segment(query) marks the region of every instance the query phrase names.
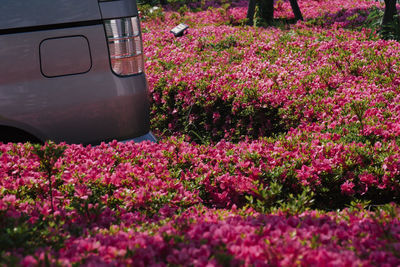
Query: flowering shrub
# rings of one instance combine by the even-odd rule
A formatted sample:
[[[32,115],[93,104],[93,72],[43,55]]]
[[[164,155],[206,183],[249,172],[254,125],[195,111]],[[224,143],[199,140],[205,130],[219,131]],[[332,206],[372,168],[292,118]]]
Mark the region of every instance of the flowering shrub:
[[[315,194],[315,206],[326,208],[342,207],[355,196],[378,203],[385,203],[398,197],[397,167],[388,167],[387,163],[395,164],[398,152],[398,115],[397,100],[399,48],[398,42],[381,40],[369,29],[354,31],[350,27],[359,27],[368,15],[369,8],[375,8],[380,3],[357,1],[344,3],[328,1],[318,2],[318,8],[306,8],[317,4],[314,0],[301,3],[306,20],[283,30],[271,28],[235,27],[224,25],[226,11],[214,10],[186,14],[166,13],[166,23],[175,24],[182,20],[192,26],[186,35],[178,39],[152,21],[144,23],[147,30],[145,36],[148,74],[153,104],[153,126],[162,135],[186,134],[186,138],[204,143],[223,139],[235,142],[269,136],[273,138],[250,143],[269,146],[260,152],[260,160],[264,165],[259,168],[260,192],[276,181],[283,186],[283,195],[290,193],[300,194],[308,186]],[[278,16],[289,16],[289,3],[277,1],[276,5]],[[321,28],[315,22],[325,15]],[[245,6],[234,9],[245,13]],[[252,202],[268,203],[260,198]],[[327,9],[333,16],[326,16]]]
[[[53,165],[50,184],[41,166],[43,159],[38,157],[30,145],[0,145],[1,174],[0,187],[0,244],[1,248],[0,261],[5,264],[36,265],[132,265],[136,266],[159,265],[190,265],[203,266],[209,264],[218,266],[245,265],[340,265],[379,265],[385,263],[392,267],[400,264],[398,252],[400,245],[400,208],[392,204],[383,206],[375,212],[368,212],[359,203],[340,212],[304,211],[293,212],[283,208],[260,214],[249,206],[239,207],[241,194],[250,194],[258,191],[251,182],[257,178],[267,162],[259,159],[263,153],[257,153],[271,145],[266,142],[236,145],[222,142],[213,147],[193,145],[174,139],[158,144],[144,142],[140,144],[115,142],[94,147],[70,145]],[[59,151],[56,145],[48,144],[44,151]],[[365,174],[360,179],[370,184],[372,178]]]
[[[293,127],[297,127],[302,122],[318,122],[331,124],[333,119],[340,126],[341,120],[352,115],[348,107],[352,102],[364,98],[376,99],[380,108],[386,109],[388,95],[394,93],[399,82],[395,62],[399,60],[398,43],[378,40],[376,35],[370,30],[355,31],[342,29],[343,21],[354,23],[356,14],[365,14],[356,24],[360,25],[368,14],[367,8],[378,4],[375,2],[362,2],[359,9],[350,17],[346,15],[350,12],[339,10],[325,26],[332,25],[326,30],[320,27],[306,26],[313,22],[298,23],[289,30],[267,29],[221,25],[226,19],[224,14],[231,11],[217,12],[212,9],[207,11],[182,15],[171,12],[166,14],[165,21],[161,24],[154,20],[145,23],[145,50],[147,58],[147,70],[153,103],[152,114],[152,126],[161,135],[184,133],[197,141],[228,139],[234,141],[282,133]],[[176,40],[170,32],[168,28],[182,21],[192,26],[186,35]],[[309,14],[306,7],[306,18],[315,19],[321,13],[314,10]],[[369,125],[375,122],[378,118],[369,118]],[[387,127],[375,125],[373,131]],[[395,117],[392,111],[388,111],[386,116]],[[245,15],[245,8],[235,8],[241,11]],[[314,1],[304,2],[315,5]],[[330,5],[333,1],[323,2]],[[372,107],[376,103],[368,103]]]

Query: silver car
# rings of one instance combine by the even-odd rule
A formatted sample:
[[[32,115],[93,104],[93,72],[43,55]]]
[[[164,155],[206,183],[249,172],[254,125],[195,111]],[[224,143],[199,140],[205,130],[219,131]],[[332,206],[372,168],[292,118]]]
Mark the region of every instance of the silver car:
[[[144,71],[144,63],[142,41],[136,1],[132,0],[2,0],[0,8],[0,142],[15,142],[52,140],[56,142],[91,144],[112,140],[155,140],[149,129],[149,104],[147,83]]]

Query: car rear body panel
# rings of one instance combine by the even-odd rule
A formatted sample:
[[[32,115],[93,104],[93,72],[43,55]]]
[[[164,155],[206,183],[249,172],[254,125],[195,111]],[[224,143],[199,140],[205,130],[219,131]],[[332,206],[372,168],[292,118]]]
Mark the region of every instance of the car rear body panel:
[[[149,130],[149,108],[147,84],[144,73],[125,77],[116,76],[111,70],[106,37],[101,19],[86,26],[84,18],[92,21],[101,18],[98,1],[87,0],[49,1],[38,1],[54,8],[46,20],[35,14],[29,23],[15,19],[7,25],[11,28],[28,27],[27,31],[17,30],[13,33],[0,30],[0,125],[16,127],[32,134],[43,141],[49,139],[59,142],[92,144],[115,139],[119,140],[135,138],[147,134]],[[26,1],[15,1],[16,5],[7,0],[6,5],[8,11],[18,10],[18,5]],[[118,15],[137,14],[136,3],[133,11],[128,4],[128,10]],[[74,3],[81,10],[75,14],[66,10]],[[59,28],[48,27],[49,23],[73,23]],[[41,6],[37,3],[31,6],[33,11],[39,12]],[[113,16],[124,1],[115,1],[120,2],[114,10]],[[41,30],[39,24],[48,25]],[[63,18],[56,18],[55,13]],[[0,24],[5,19],[1,17]],[[66,15],[61,16],[62,10]],[[58,3],[57,9],[54,3]],[[70,48],[75,45],[76,49]],[[47,16],[42,12],[42,16]]]

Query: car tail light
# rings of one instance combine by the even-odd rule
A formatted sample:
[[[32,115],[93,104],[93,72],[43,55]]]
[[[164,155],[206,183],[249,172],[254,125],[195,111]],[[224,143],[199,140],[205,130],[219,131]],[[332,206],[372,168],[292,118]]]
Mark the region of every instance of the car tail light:
[[[106,32],[112,70],[118,75],[124,76],[141,73],[144,71],[144,63],[142,43],[139,21],[138,17],[132,17],[128,18],[124,18],[107,20],[104,21]]]

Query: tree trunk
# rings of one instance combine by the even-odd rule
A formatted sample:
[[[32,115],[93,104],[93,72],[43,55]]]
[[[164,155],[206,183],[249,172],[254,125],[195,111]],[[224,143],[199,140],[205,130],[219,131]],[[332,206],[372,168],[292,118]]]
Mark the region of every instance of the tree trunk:
[[[274,15],[274,0],[259,0],[259,16],[263,24],[271,25],[273,21]]]
[[[256,0],[249,0],[247,15],[247,25],[253,26],[254,24],[254,17],[256,4]]]
[[[298,0],[290,0],[290,3],[296,20],[303,20],[303,17],[297,1]]]
[[[388,25],[394,21],[394,17],[396,13],[397,15],[396,4],[396,0],[384,0],[385,4],[385,9],[383,18],[382,22],[382,26]]]

